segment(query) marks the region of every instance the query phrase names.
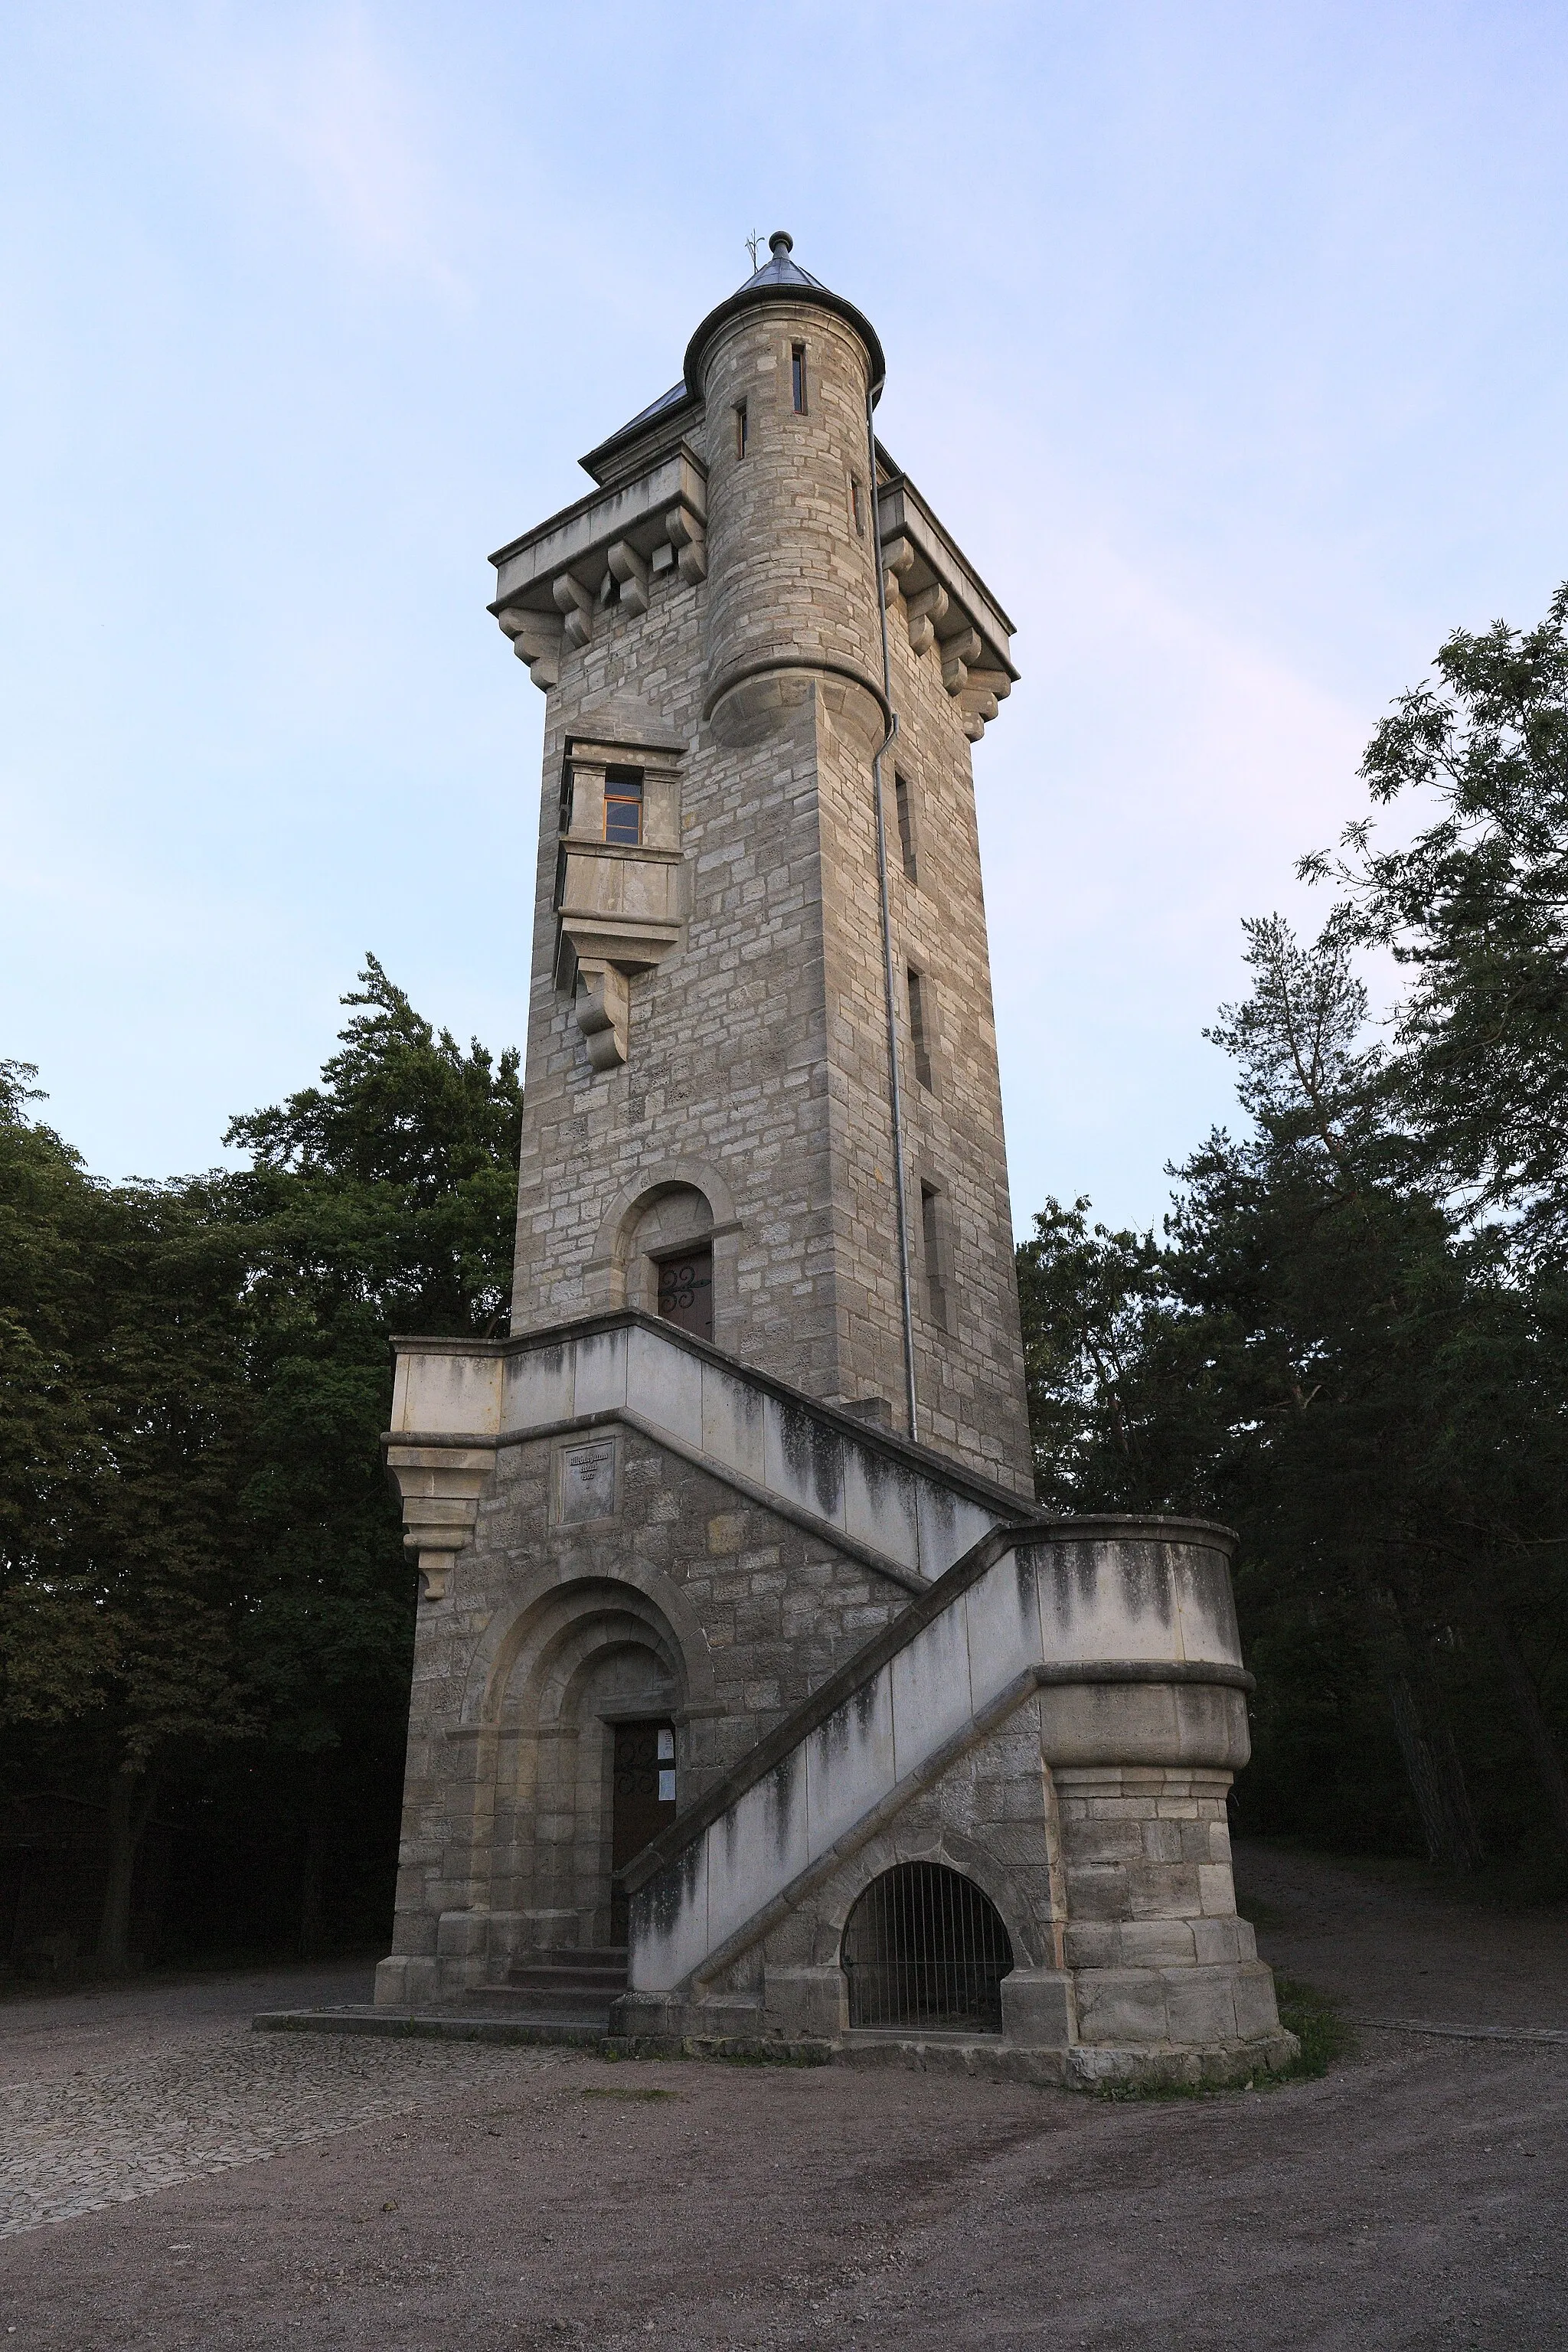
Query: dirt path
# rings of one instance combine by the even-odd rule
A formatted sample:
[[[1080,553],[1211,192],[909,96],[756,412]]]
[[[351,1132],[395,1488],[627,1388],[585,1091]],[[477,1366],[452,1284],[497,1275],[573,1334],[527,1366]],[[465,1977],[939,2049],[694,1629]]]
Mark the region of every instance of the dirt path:
[[[0,2083],[28,2105],[23,2133],[0,2124],[0,2175],[31,2164],[31,2187],[106,2147],[128,2168],[126,2197],[0,2242],[0,2346],[249,2352],[281,2347],[529,2352],[546,2347],[1545,2347],[1566,2342],[1563,2212],[1568,2206],[1568,2048],[1375,2034],[1323,2082],[1194,2102],[1116,2104],[911,2074],[602,2063],[556,2053],[248,2034],[237,2007],[298,2001],[299,1979],[258,1983],[135,1993],[0,2009]],[[1361,1950],[1354,2000],[1372,2003],[1368,1972],[1411,2013],[1402,1969],[1425,1953],[1426,2006],[1490,1981],[1500,1925],[1522,1988],[1555,1994],[1549,1923],[1438,1920],[1394,1883],[1290,1857],[1268,1880],[1248,1854],[1243,1876],[1279,1922],[1264,1939],[1320,1984]],[[1376,1892],[1337,1946],[1316,1934],[1348,1877]],[[256,2149],[201,2172],[220,2126],[249,2130]],[[160,2188],[156,2168],[194,2165]]]
[[[1424,1864],[1334,1863],[1237,1842],[1236,1864],[1239,1906],[1257,1923],[1260,1951],[1273,1965],[1320,1988],[1361,2015],[1500,2028],[1568,2031],[1568,1910],[1510,1915],[1481,1909],[1456,1895]]]

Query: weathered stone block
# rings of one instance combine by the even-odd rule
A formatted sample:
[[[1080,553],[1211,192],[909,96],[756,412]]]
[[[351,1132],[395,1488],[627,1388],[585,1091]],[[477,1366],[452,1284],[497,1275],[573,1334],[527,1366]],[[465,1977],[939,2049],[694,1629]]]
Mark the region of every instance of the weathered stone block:
[[[1075,1980],[1080,2039],[1087,2043],[1155,2042],[1169,2040],[1164,1987],[1160,1975],[1145,1970],[1079,1970]]]
[[[1163,1979],[1170,2039],[1178,2042],[1202,2045],[1220,2043],[1237,2038],[1232,1972],[1222,1969],[1195,1969],[1165,1970]]]
[[[1194,1963],[1196,1958],[1192,1927],[1187,1921],[1181,1919],[1124,1921],[1119,1930],[1121,1959],[1130,1967],[1156,1967]]]
[[[1272,1969],[1256,1961],[1236,1969],[1232,1981],[1234,2007],[1237,2033],[1249,2040],[1279,2032],[1277,1995]]]
[[[771,1964],[765,1969],[763,1998],[767,2029],[789,2038],[812,2037],[832,2042],[840,2041],[847,2024],[847,1982],[841,1967],[776,1967]]]
[[[1066,1872],[1069,1916],[1078,1920],[1120,1920],[1129,1915],[1129,1874],[1121,1867],[1070,1864]]]
[[[1003,2033],[1009,2042],[1028,2047],[1064,2048],[1075,2039],[1076,2021],[1073,1980],[1065,1970],[1015,1969],[1002,1982]]]

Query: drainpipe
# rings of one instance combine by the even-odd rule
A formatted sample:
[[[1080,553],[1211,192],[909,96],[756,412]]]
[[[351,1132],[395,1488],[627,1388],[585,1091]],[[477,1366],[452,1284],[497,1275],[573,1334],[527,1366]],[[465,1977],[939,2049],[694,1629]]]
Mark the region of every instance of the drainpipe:
[[[919,1439],[908,1210],[900,1080],[899,1065],[894,962],[889,911],[882,763],[898,733],[898,719],[891,708],[891,684],[884,564],[882,561],[872,394],[868,389],[867,402],[868,496],[879,620],[884,689],[889,715],[888,733],[873,759],[872,771],[877,860],[884,971],[889,1074],[903,1333],[908,1430],[911,1442]]]

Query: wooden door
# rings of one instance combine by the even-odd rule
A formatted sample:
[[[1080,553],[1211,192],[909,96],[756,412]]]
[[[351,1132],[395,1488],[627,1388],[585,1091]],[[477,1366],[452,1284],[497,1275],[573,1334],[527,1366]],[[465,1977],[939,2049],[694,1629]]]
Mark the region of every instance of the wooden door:
[[[612,1844],[612,1930],[615,1942],[626,1940],[628,1907],[620,1875],[626,1865],[675,1818],[677,1808],[674,1726],[668,1722],[645,1721],[614,1725]]]

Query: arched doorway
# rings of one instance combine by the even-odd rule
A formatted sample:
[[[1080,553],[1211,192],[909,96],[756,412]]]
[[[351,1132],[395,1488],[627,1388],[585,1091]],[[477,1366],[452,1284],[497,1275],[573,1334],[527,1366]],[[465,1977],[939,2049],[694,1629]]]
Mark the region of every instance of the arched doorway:
[[[998,2033],[1002,2031],[1001,1982],[1014,1966],[1010,1937],[996,1908],[974,1883],[943,1864],[919,1860],[897,1864],[872,1882],[859,1896],[845,1926],[840,1958],[848,1981],[848,2012],[850,2026],[917,2028],[929,2031]]]
[[[625,1941],[626,1914],[619,1876],[634,1853],[675,1815],[686,1678],[680,1645],[664,1614],[640,1591],[607,1579],[574,1581],[552,1590],[515,1628],[492,1672],[489,1806],[481,1803],[478,1823],[482,1840],[489,1811],[489,1906],[517,1919],[517,1948],[603,1948]]]

